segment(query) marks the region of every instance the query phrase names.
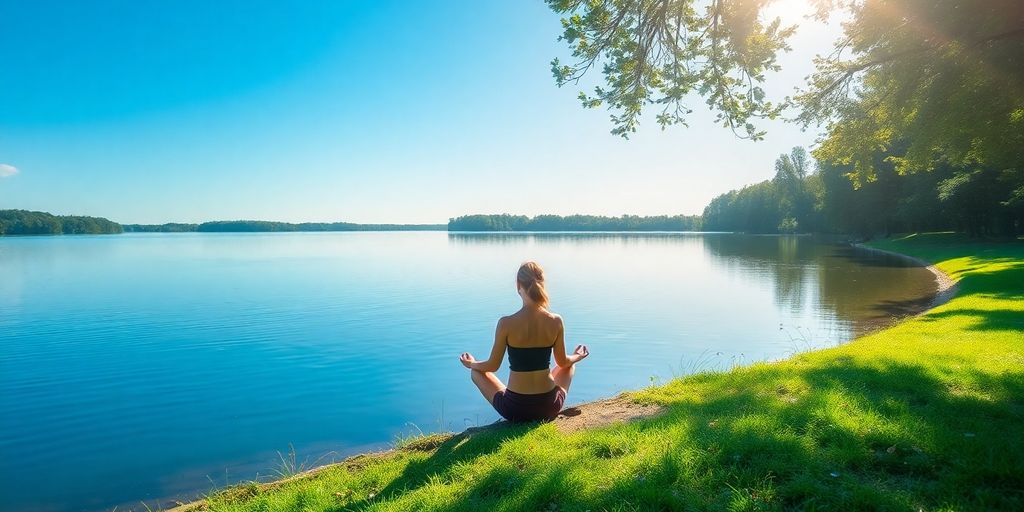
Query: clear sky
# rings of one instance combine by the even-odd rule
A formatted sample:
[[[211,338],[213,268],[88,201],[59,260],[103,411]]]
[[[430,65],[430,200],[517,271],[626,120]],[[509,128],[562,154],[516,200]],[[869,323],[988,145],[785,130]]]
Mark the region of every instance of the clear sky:
[[[612,135],[607,111],[581,109],[576,87],[556,88],[550,72],[550,59],[567,56],[557,16],[539,0],[416,2],[383,0],[302,2],[262,1],[0,1],[0,207],[102,216],[124,223],[191,222],[232,219],[436,223],[467,213],[697,214],[716,194],[773,176],[773,159],[795,145],[811,146],[817,134],[778,121],[764,125],[770,132],[763,142],[744,141],[716,124],[700,98],[694,97],[691,125],[662,131],[651,119],[628,141]],[[772,9],[802,27],[767,90],[778,98],[790,92],[810,70],[812,55],[826,51],[837,29],[800,19],[801,0],[782,0]]]

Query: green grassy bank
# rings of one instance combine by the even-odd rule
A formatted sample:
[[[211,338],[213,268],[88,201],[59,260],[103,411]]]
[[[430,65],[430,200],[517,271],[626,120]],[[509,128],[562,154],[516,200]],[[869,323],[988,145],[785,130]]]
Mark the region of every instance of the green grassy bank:
[[[243,486],[211,496],[200,508],[222,511],[311,510],[770,510],[790,508],[832,510],[883,509],[963,510],[1024,509],[1024,243],[975,243],[950,235],[924,235],[880,242],[871,245],[936,262],[938,268],[959,281],[959,292],[950,302],[893,327],[837,347],[723,373],[700,374],[634,393],[635,399],[667,405],[667,413],[642,421],[561,435],[553,425],[514,426],[463,436],[426,438],[386,455],[364,457],[277,486]]]

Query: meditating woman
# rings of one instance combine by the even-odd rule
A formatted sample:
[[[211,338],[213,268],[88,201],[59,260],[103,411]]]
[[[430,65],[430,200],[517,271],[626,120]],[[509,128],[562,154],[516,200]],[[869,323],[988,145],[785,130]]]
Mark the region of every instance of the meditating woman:
[[[566,356],[563,321],[560,316],[548,310],[548,297],[544,287],[543,269],[536,262],[525,262],[519,269],[516,280],[517,289],[523,304],[520,310],[513,314],[499,319],[490,356],[486,361],[477,361],[468,351],[460,356],[461,363],[471,370],[472,380],[501,416],[512,422],[552,420],[560,413],[574,374],[574,365],[589,355],[586,345],[578,345],[573,354]],[[509,382],[507,388],[494,373],[501,364],[507,348],[510,366]],[[549,371],[551,355],[557,366]]]

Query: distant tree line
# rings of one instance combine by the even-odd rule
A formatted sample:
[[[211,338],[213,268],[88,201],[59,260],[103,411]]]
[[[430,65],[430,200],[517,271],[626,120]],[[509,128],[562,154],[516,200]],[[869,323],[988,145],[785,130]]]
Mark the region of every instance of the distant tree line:
[[[17,210],[0,210],[0,235],[77,234],[106,234],[128,232],[312,232],[335,231],[443,231],[447,227],[442,224],[361,224],[341,222],[325,223],[293,223],[245,220],[239,221],[215,221],[198,224],[180,223],[152,224],[130,224],[122,225],[104,218],[77,216],[57,216],[44,212]]]
[[[123,232],[121,225],[104,218],[83,216],[57,216],[44,212],[21,210],[0,210],[0,235],[43,235],[66,234],[114,234]]]
[[[217,221],[200,223],[195,230],[199,232],[314,232],[337,231],[433,231],[444,230],[446,226],[439,224],[359,224],[342,222],[324,223],[291,223],[267,221],[239,220],[241,221]]]
[[[164,224],[156,224],[152,225],[140,224],[123,224],[124,232],[193,232],[197,231],[198,224],[178,223],[166,223]]]
[[[361,224],[341,222],[325,223],[292,223],[269,221],[241,220],[239,221],[212,221],[199,224],[173,223],[154,225],[132,224],[124,225],[124,232],[311,232],[334,231],[401,231],[444,230],[446,226],[437,224]]]
[[[795,148],[790,155],[782,155],[776,162],[776,174],[773,179],[728,192],[713,199],[703,212],[704,227],[708,230],[768,233],[817,232],[851,234],[866,237],[918,231],[955,230],[975,236],[1014,236],[1024,231],[1024,199],[1020,192],[1024,176],[1019,173],[982,167],[973,168],[939,165],[929,171],[901,172],[896,168],[899,152],[879,152],[873,165],[874,173],[870,180],[858,180],[853,165],[821,161],[814,173],[802,148]]]
[[[620,217],[612,217],[585,215],[560,216],[556,215],[540,215],[533,217],[506,214],[494,215],[485,215],[479,214],[462,216],[450,219],[448,225],[448,231],[697,231],[701,229],[701,217],[680,215],[672,216],[644,216],[624,215]]]

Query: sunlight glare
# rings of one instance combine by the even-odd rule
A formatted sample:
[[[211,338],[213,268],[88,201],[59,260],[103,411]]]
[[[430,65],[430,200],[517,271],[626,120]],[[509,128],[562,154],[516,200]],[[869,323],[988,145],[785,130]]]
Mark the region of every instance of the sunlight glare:
[[[814,9],[811,0],[775,0],[769,2],[765,7],[763,13],[764,19],[769,21],[777,17],[781,19],[783,25],[802,25],[807,21],[807,17],[814,14]]]

